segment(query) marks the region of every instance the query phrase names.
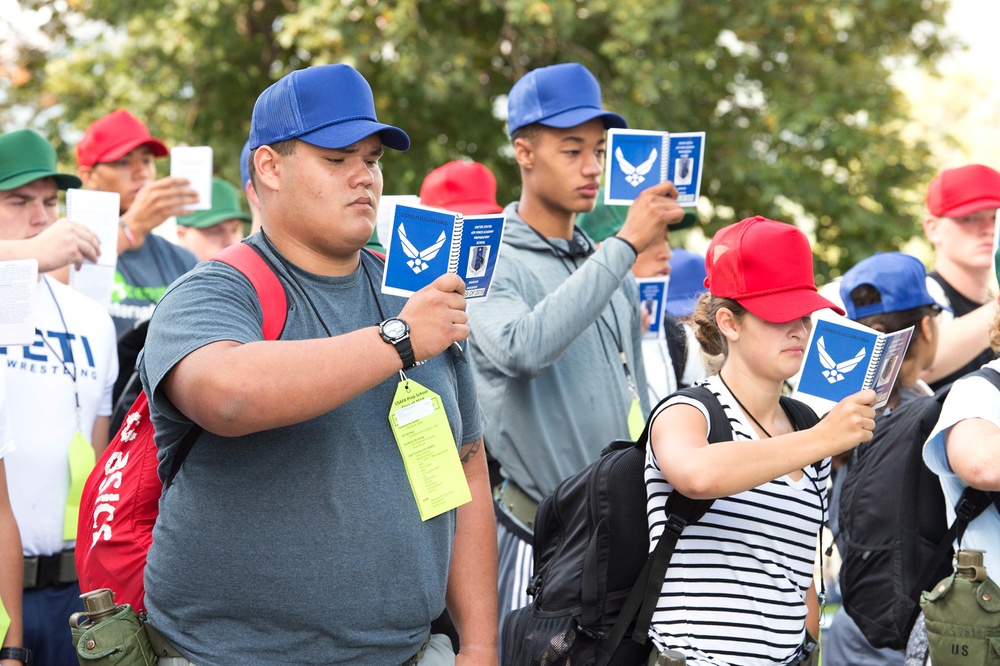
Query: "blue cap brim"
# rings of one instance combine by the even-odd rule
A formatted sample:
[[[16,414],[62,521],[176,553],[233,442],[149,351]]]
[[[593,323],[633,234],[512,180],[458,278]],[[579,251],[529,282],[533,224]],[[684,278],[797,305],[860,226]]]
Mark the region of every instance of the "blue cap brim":
[[[614,113],[591,107],[582,107],[568,110],[537,121],[541,125],[557,128],[568,128],[578,126],[596,118],[602,118],[605,129],[618,128],[627,128],[627,123],[623,117]]]
[[[305,142],[319,147],[333,149],[345,148],[373,134],[378,133],[384,146],[399,151],[406,151],[410,145],[410,141],[406,133],[396,127],[367,120],[360,119],[346,121],[329,125],[296,137]]]

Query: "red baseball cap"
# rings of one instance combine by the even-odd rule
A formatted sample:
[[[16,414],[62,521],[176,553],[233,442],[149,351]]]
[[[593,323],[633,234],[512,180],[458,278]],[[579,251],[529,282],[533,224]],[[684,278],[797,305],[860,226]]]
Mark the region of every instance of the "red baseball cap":
[[[928,208],[931,214],[937,217],[962,217],[989,208],[1000,208],[1000,172],[981,164],[973,164],[943,171],[931,182],[926,199]]]
[[[78,166],[92,166],[98,163],[112,162],[119,159],[139,146],[148,145],[156,158],[169,155],[168,147],[161,141],[151,136],[147,126],[127,110],[118,110],[95,121],[88,127],[76,148]]]
[[[490,170],[483,164],[472,161],[451,161],[431,171],[423,181],[419,195],[421,204],[444,209],[468,215],[498,213],[503,210],[496,200],[496,179]]]
[[[811,247],[805,235],[793,225],[756,216],[725,227],[715,234],[706,254],[706,277],[704,283],[713,296],[733,299],[757,317],[772,323],[782,323],[791,321],[828,307],[843,316],[844,310],[820,295],[815,285]]]

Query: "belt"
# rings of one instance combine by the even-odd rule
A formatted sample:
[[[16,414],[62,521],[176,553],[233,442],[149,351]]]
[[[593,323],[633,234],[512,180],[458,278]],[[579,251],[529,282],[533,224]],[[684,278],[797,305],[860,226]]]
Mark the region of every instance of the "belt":
[[[416,666],[423,657],[430,640],[430,633],[429,633],[421,646],[415,654],[403,662],[402,666]]]
[[[184,658],[182,654],[177,651],[146,619],[144,612],[141,617],[143,621],[143,627],[153,652],[159,658]]]
[[[73,549],[69,549],[53,555],[28,557],[24,557],[23,589],[36,589],[73,583],[78,581]]]
[[[535,500],[516,484],[507,478],[494,489],[494,499],[503,511],[522,525],[519,526],[533,534],[535,518],[539,502]]]

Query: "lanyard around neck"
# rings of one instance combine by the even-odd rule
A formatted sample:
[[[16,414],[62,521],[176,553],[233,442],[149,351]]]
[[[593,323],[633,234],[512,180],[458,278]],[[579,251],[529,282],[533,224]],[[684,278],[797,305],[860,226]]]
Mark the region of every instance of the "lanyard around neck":
[[[65,350],[67,354],[67,358],[61,358],[42,331],[36,328],[36,332],[62,367],[65,374],[69,375],[71,379],[74,393],[76,422],[78,431],[82,426],[81,409],[77,376],[77,364],[70,345],[70,334],[58,301],[52,288],[48,281],[48,277],[43,275],[42,280],[46,286],[58,313],[61,322],[63,327],[66,344]],[[72,371],[67,363],[73,363]]]

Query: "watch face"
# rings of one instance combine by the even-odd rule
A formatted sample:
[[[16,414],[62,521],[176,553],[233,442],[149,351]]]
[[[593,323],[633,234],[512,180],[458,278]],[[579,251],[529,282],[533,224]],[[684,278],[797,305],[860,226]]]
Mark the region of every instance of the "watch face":
[[[391,319],[386,321],[383,327],[383,331],[386,336],[394,340],[402,337],[406,332],[406,325],[401,320],[395,319]]]

